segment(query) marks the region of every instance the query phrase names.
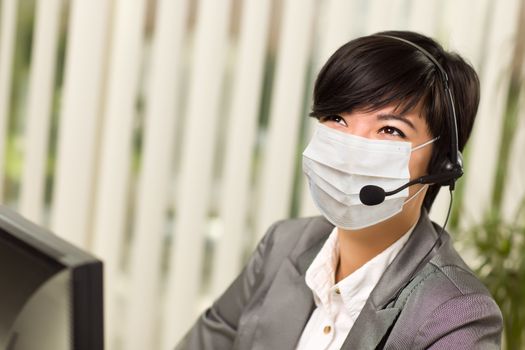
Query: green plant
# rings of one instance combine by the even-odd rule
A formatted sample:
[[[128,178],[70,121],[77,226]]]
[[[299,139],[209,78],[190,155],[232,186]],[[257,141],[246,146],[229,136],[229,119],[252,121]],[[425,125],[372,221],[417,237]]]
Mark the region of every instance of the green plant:
[[[509,71],[510,79],[507,92],[505,108],[503,112],[503,121],[498,152],[498,157],[492,189],[492,196],[490,205],[480,222],[472,224],[459,224],[461,205],[461,200],[456,206],[451,219],[452,228],[464,239],[467,245],[479,259],[473,268],[492,294],[502,311],[504,323],[504,339],[503,344],[505,349],[525,349],[525,198],[521,199],[520,205],[512,217],[507,216],[503,208],[504,195],[516,195],[505,189],[509,167],[512,162],[512,150],[515,140],[516,131],[519,125],[520,110],[523,106],[521,97],[524,89],[523,66],[525,51],[525,1],[521,1],[520,16],[519,16],[516,42]],[[464,194],[461,190],[460,197]]]
[[[525,341],[525,295],[524,291],[525,283],[525,199],[512,220],[505,220],[500,210],[492,210],[483,218],[482,222],[470,228],[465,232],[467,236],[472,239],[472,245],[480,259],[478,265],[474,267],[479,276],[490,291],[503,312],[505,349],[522,349]]]

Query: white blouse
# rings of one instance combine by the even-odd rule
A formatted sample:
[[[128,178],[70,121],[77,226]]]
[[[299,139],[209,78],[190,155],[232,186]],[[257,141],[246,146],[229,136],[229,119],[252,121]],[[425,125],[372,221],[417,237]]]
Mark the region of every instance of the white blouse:
[[[335,227],[307,271],[305,277],[306,284],[312,291],[316,307],[304,329],[296,349],[301,350],[329,350],[340,349],[349,332],[373,289],[388,266],[393,260],[407,241],[415,226],[414,224],[402,237],[357,270],[335,285],[335,272],[339,256],[339,246],[337,236],[337,228]]]

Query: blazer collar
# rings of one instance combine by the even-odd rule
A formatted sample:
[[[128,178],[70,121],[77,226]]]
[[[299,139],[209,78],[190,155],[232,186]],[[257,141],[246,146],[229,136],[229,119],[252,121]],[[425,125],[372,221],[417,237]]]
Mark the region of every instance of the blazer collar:
[[[376,309],[380,309],[385,307],[407,283],[416,271],[416,269],[422,268],[424,264],[423,260],[430,259],[432,255],[430,250],[435,251],[438,247],[432,247],[436,242],[438,235],[425,209],[422,209],[420,217],[410,237],[405,245],[386,270],[374,289],[371,294],[369,300]],[[443,237],[443,242],[446,238],[447,237]]]
[[[304,236],[316,237],[312,243],[305,249],[297,255],[293,255],[284,261],[276,275],[260,310],[259,320],[252,349],[293,349],[296,345],[309,318],[315,306],[312,293],[304,281],[306,271],[320,250],[334,226],[325,219],[320,217],[312,220],[312,224],[305,228]],[[372,292],[345,341],[341,349],[375,349],[400,313],[400,309],[389,303],[399,290],[403,288],[426,255],[430,250],[437,237],[435,230],[426,212],[422,210],[419,221],[406,244],[387,269]]]
[[[342,349],[375,349],[385,335],[392,326],[401,309],[394,306],[394,300],[399,291],[405,287],[418,268],[422,268],[426,260],[431,258],[431,250],[436,242],[437,234],[425,210],[422,210],[419,220],[408,241],[387,269],[375,287],[342,346]],[[447,234],[442,241],[447,239]]]
[[[304,281],[304,276],[298,274],[291,261],[287,259],[282,264],[268,292],[260,309],[259,320],[255,334],[253,345],[251,348],[255,350],[270,349],[294,349],[298,341],[314,307],[312,293],[306,285]]]
[[[419,219],[410,237],[405,245],[389,266],[370,295],[370,298],[375,308],[382,308],[389,302],[406,283],[417,268],[421,267],[420,262],[425,259],[427,254],[436,241],[438,235],[432,223],[429,218],[426,210],[422,209]],[[315,236],[320,238],[314,241],[310,246],[295,258],[291,256],[290,260],[297,270],[298,274],[304,276],[307,270],[327,239],[334,226],[323,217],[313,219],[318,221],[317,225],[313,225],[310,229],[318,231]],[[443,242],[448,238],[448,234],[441,238]]]
[[[303,237],[315,237],[312,243],[304,245],[308,247],[284,260],[273,280],[272,284],[267,293],[260,311],[258,324],[255,334],[252,349],[256,350],[269,349],[294,349],[311,314],[315,307],[312,292],[305,283],[305,272],[319,251],[333,228],[333,225],[321,217],[315,217],[304,230]]]

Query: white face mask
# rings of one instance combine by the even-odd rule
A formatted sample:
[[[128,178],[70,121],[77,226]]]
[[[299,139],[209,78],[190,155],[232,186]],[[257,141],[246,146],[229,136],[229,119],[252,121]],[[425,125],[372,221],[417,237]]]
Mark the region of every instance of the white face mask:
[[[405,189],[394,195],[387,197],[383,203],[373,206],[364,205],[359,198],[359,191],[366,185],[376,185],[388,191],[399,187],[410,180],[409,163],[411,153],[434,142],[435,138],[412,149],[410,142],[383,140],[374,140],[345,133],[335,130],[322,124],[318,124],[312,139],[303,153],[303,170],[308,179],[311,193],[314,203],[324,216],[336,226],[344,229],[353,230],[364,228],[386,220],[400,212],[405,204],[419,194],[425,187],[421,188],[418,192],[408,199],[409,189]]]

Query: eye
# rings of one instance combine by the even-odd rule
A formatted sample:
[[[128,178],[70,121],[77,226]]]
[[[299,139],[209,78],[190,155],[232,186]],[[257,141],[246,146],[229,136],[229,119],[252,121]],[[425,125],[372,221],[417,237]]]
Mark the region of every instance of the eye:
[[[328,115],[330,116],[322,117],[320,121],[323,123],[328,122],[334,122],[341,125],[346,126],[347,126],[347,124],[344,118],[339,115]]]
[[[402,131],[397,128],[390,126],[384,126],[386,127],[382,127],[378,132],[378,133],[383,134],[385,134],[393,136],[402,138],[406,138],[406,136]]]

